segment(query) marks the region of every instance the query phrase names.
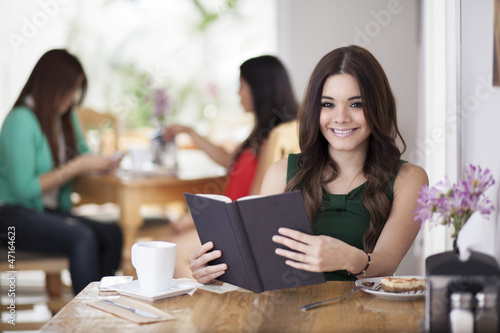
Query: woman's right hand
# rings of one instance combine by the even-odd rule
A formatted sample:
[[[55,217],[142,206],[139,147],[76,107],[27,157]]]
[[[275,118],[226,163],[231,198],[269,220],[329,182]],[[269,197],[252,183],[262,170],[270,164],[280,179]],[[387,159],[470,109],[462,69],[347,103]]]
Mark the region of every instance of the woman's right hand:
[[[190,127],[176,124],[174,124],[170,126],[165,128],[163,134],[164,139],[169,142],[173,140],[177,134],[182,133],[190,133],[191,129]]]
[[[80,171],[79,173],[91,172],[93,171],[104,172],[112,170],[116,164],[116,160],[112,156],[106,157],[98,155],[90,154],[84,154],[77,157],[69,163],[74,163],[74,166]]]
[[[214,245],[213,242],[208,242],[203,244],[200,248],[190,255],[190,268],[192,272],[193,277],[200,283],[205,284],[211,282],[218,277],[224,274],[227,268],[227,264],[208,265],[209,262],[217,258],[221,257],[222,254],[220,250],[218,250],[207,252],[212,249]]]
[[[112,171],[113,169],[117,168],[119,161],[112,157],[106,157],[90,154],[83,154],[72,159],[63,165],[47,173],[40,175],[39,179],[41,188],[43,193],[54,188],[58,188],[67,182],[82,174],[93,171],[104,172]]]

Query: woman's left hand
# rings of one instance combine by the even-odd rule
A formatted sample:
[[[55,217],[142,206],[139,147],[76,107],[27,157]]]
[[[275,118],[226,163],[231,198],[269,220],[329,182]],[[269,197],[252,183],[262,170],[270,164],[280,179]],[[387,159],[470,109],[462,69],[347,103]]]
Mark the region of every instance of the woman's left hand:
[[[278,231],[280,235],[273,236],[272,240],[276,243],[283,245],[297,252],[279,248],[275,249],[275,253],[288,259],[285,264],[295,268],[315,272],[324,272],[333,271],[345,268],[347,264],[346,251],[351,246],[335,238],[322,235],[310,235],[294,230],[287,228],[280,228]]]

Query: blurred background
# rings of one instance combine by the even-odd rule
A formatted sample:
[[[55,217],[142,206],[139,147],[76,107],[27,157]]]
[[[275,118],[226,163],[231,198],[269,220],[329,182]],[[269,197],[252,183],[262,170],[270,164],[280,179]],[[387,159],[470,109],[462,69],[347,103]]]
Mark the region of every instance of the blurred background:
[[[402,129],[412,150],[418,104],[419,37],[419,1],[405,0],[392,4],[387,1],[315,1],[243,0],[88,0],[24,0],[19,2],[3,2],[1,10],[4,37],[1,42],[0,122],[11,107],[34,64],[45,51],[52,48],[66,48],[81,59],[89,79],[89,90],[85,105],[98,110],[106,110],[116,115],[124,128],[136,128],[154,125],[153,101],[161,97],[167,105],[165,111],[170,119],[196,126],[199,131],[206,134],[212,133],[221,140],[233,135],[235,140],[243,139],[247,133],[228,133],[210,127],[219,124],[221,119],[236,121],[249,116],[243,114],[237,93],[238,85],[239,65],[248,58],[266,54],[276,55],[282,59],[290,72],[297,97],[302,97],[304,88],[315,64],[327,52],[342,45],[359,44],[370,49],[382,63],[398,98]]]

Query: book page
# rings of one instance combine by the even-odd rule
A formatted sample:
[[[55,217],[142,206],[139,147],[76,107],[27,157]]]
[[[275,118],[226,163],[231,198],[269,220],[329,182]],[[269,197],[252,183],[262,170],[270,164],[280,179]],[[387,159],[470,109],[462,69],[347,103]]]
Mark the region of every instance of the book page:
[[[243,197],[237,199],[236,201],[241,201],[254,199],[264,197],[264,195],[251,195]]]
[[[228,203],[232,202],[232,200],[228,197],[223,195],[215,194],[196,194],[196,195],[212,199]]]
[[[228,203],[232,202],[232,200],[228,197],[224,195],[214,194],[196,194],[196,195],[212,199],[217,200]],[[250,200],[253,199],[264,197],[264,195],[251,195],[243,197],[237,199],[236,201]]]

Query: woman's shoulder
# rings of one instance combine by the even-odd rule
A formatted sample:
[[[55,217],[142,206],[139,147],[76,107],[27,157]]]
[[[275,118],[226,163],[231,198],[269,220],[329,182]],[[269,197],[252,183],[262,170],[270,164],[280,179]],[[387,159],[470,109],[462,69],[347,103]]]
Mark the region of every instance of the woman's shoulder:
[[[286,158],[284,158],[272,163],[268,170],[273,170],[273,172],[277,173],[281,173],[286,174],[287,167],[288,163],[288,159]]]
[[[8,113],[4,121],[3,128],[9,128],[12,130],[18,130],[16,129],[21,128],[25,131],[30,128],[30,125],[35,127],[38,121],[35,115],[32,110],[25,106],[16,106]]]
[[[254,147],[247,147],[242,150],[240,156],[241,159],[250,159],[252,160],[257,159],[258,155]]]
[[[284,192],[286,185],[287,165],[288,161],[286,157],[271,164],[267,170],[262,185],[260,194],[267,195],[282,193]]]
[[[428,177],[426,171],[421,167],[417,165],[407,162],[408,163],[403,163],[397,175],[395,183],[395,189],[404,187],[409,186],[418,186],[419,188],[423,185],[427,185],[429,181],[428,182]]]
[[[37,122],[37,119],[33,111],[29,108],[25,106],[16,106],[8,113],[6,119],[5,117],[5,121],[16,122],[22,122],[26,125],[28,123],[33,122]]]
[[[427,175],[426,171],[421,167],[415,164],[413,164],[409,162],[404,162],[406,163],[402,163],[399,174],[403,174],[404,176],[411,175],[415,176],[418,175],[422,176],[423,175]]]

